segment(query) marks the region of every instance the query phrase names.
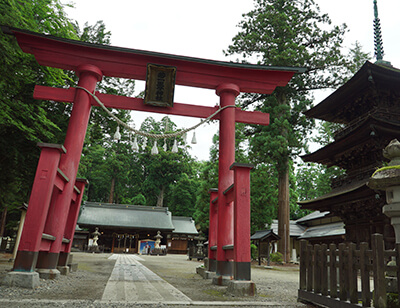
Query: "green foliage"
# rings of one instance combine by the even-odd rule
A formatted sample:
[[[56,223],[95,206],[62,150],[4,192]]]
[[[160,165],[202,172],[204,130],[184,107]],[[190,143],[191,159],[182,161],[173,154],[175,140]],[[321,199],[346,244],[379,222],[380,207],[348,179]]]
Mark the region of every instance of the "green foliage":
[[[140,193],[134,197],[129,201],[127,202],[123,202],[124,204],[129,203],[127,204],[140,205],[146,205],[146,199],[144,195]]]
[[[205,161],[199,163],[199,181],[195,206],[194,218],[196,222],[200,227],[200,229],[203,233],[208,234],[209,220],[210,195],[209,192],[210,188],[218,188],[218,137],[216,134],[213,139],[213,144],[210,150],[210,161]]]
[[[251,233],[254,233],[255,231],[265,229],[265,225],[270,223],[277,217],[278,203],[277,174],[275,166],[271,164],[260,164],[251,171]]]
[[[281,264],[283,263],[283,257],[281,253],[279,252],[274,252],[276,253],[271,253],[270,256],[270,261],[273,262]]]
[[[400,307],[399,294],[395,293],[387,293],[387,307],[390,308],[395,308]]]
[[[327,193],[331,190],[331,181],[343,175],[344,171],[336,167],[332,167],[328,168],[322,165],[313,163],[308,163],[306,164],[300,164],[296,170],[297,187],[297,191],[299,196],[299,201],[309,200],[314,199]]]
[[[251,244],[251,259],[254,260],[258,259],[258,248],[255,244]]]
[[[195,178],[190,178],[186,173],[182,173],[179,177],[177,181],[169,186],[169,192],[167,196],[167,205],[170,211],[176,216],[182,216],[193,217],[195,209],[196,196],[197,188],[197,184],[198,180]]]
[[[371,57],[369,53],[365,53],[362,49],[362,45],[357,41],[353,44],[353,48],[351,48],[348,57],[348,68],[350,72],[349,72],[351,75],[347,77],[350,77],[357,72],[366,61],[371,60]]]

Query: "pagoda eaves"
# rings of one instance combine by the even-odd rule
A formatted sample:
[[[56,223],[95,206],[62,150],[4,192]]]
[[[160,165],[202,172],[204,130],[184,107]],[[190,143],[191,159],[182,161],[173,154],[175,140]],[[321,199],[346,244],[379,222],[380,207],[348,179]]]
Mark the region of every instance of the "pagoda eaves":
[[[398,97],[400,97],[400,70],[388,66],[376,64],[367,61],[353,77],[342,86],[321,102],[304,113],[307,117],[320,119],[331,122],[347,124],[362,115],[364,110],[371,110],[375,106],[368,106],[363,99],[365,97],[371,97],[377,91],[396,91]]]
[[[387,114],[378,113],[370,115],[362,121],[358,122],[354,127],[348,128],[344,132],[345,134],[333,142],[314,152],[306,155],[301,156],[302,160],[306,162],[312,162],[324,164],[328,167],[337,166],[347,170],[349,172],[351,169],[363,166],[365,167],[369,166],[373,168],[376,162],[380,162],[384,160],[381,149],[394,138],[398,137],[400,130],[400,121],[395,121],[389,118],[389,116],[395,117],[395,114]]]

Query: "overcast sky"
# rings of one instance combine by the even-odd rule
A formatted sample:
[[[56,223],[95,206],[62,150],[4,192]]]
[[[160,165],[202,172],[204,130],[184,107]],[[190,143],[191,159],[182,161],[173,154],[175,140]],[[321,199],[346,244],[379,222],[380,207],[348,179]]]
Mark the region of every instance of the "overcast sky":
[[[111,45],[116,46],[217,60],[230,61],[223,54],[223,50],[227,48],[238,31],[237,25],[242,19],[242,15],[253,9],[254,0],[204,0],[200,1],[178,0],[82,0],[76,1],[62,0],[62,3],[74,3],[75,9],[66,9],[69,17],[78,21],[81,27],[87,22],[92,26],[99,20],[103,20],[107,29],[112,32]],[[350,31],[346,36],[345,46],[351,46],[356,40],[360,42],[365,52],[370,52],[372,56],[374,51],[373,30],[373,0],[316,0],[323,13],[328,13],[334,24],[346,23]],[[400,68],[400,42],[399,38],[400,28],[400,0],[378,0],[378,8],[381,21],[384,51],[384,60],[390,61],[394,67]],[[213,106],[220,100],[214,91],[177,86],[175,92],[174,102]],[[213,134],[217,133],[218,127],[217,123],[196,129],[197,144],[192,145],[191,154],[202,160],[208,160]],[[199,119],[171,116],[172,120],[181,128],[186,128],[198,123]],[[151,114],[135,111],[132,115],[137,128],[145,117],[150,115],[159,121],[164,115]],[[145,89],[144,82],[138,82],[136,87],[138,93]],[[317,95],[317,103],[331,92],[326,91]],[[187,138],[191,139],[191,132]]]

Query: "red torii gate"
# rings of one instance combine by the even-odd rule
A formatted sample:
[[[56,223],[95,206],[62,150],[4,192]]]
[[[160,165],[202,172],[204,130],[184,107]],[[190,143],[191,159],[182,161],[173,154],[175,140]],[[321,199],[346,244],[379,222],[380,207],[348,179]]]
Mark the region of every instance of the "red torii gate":
[[[40,144],[42,150],[32,190],[25,222],[12,274],[24,276],[14,279],[14,283],[31,287],[36,284],[35,269],[42,277],[53,278],[59,274],[57,268],[66,271],[67,260],[69,255],[85,182],[76,178],[80,159],[92,105],[98,105],[90,95],[82,90],[71,88],[65,89],[36,86],[33,98],[74,103],[64,145]],[[216,94],[220,97],[220,107],[235,105],[236,96],[243,92],[270,94],[278,86],[285,86],[295,73],[303,71],[297,68],[275,67],[216,61],[109,46],[92,44],[45,35],[9,27],[1,27],[4,33],[14,35],[23,51],[34,55],[39,64],[74,71],[79,77],[78,85],[93,93],[97,83],[104,76],[120,77],[141,80],[146,80],[146,67],[148,63],[177,67],[176,84],[216,90]],[[211,191],[209,239],[209,271],[217,273],[214,283],[223,284],[228,280],[250,282],[250,289],[254,290],[250,275],[250,182],[249,173],[252,166],[235,163],[235,122],[265,125],[269,125],[269,115],[261,112],[250,112],[231,107],[223,110],[213,118],[220,121],[219,158],[219,179],[218,190]],[[215,112],[219,108],[175,103],[173,107],[156,107],[143,104],[143,99],[95,93],[106,107],[205,118]]]

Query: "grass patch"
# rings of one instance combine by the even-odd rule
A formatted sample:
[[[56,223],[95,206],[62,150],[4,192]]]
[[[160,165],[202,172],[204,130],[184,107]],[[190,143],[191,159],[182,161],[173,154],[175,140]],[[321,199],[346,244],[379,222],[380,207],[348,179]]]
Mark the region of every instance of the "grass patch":
[[[267,298],[271,298],[271,296],[269,296],[266,294],[258,293],[257,295],[260,297]]]
[[[78,270],[86,271],[91,272],[95,272],[95,270],[87,263],[80,262],[79,264],[78,262]]]
[[[203,291],[205,293],[212,296],[219,297],[223,297],[224,295],[224,293],[218,290],[212,289],[207,289]]]

